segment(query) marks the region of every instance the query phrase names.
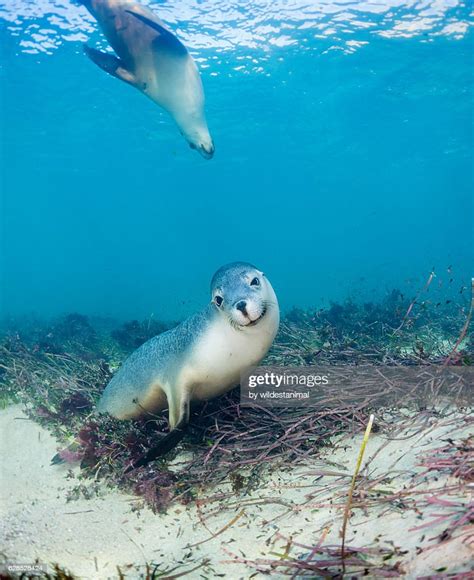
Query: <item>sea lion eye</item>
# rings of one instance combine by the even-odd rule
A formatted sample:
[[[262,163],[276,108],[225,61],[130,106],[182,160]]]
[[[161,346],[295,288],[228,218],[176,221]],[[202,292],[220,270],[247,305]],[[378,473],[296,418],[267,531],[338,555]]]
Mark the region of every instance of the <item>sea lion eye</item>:
[[[214,299],[215,302],[218,307],[220,307],[222,305],[223,301],[223,297],[219,295],[216,295]]]
[[[251,286],[259,286],[260,284],[260,280],[256,277],[252,279],[250,283]]]

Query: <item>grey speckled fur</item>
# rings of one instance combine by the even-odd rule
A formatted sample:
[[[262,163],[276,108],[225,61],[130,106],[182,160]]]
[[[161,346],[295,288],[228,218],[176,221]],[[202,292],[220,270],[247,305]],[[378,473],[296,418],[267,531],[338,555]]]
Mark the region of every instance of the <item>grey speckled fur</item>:
[[[150,339],[131,354],[109,383],[98,405],[98,412],[108,412],[114,415],[129,415],[130,409],[136,406],[134,401],[144,395],[150,384],[157,376],[170,382],[174,381],[184,359],[196,340],[210,323],[212,318],[215,314],[215,308],[210,303],[204,310],[190,317],[174,328]]]

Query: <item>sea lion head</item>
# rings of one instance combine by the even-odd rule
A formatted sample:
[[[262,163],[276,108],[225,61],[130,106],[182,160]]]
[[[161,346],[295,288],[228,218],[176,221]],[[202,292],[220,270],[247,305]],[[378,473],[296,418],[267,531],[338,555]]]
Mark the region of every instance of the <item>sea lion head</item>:
[[[272,317],[278,326],[279,311],[277,299],[271,284],[264,273],[249,263],[241,262],[235,262],[222,267],[215,273],[211,283],[212,303],[219,313],[225,316],[234,328],[242,330],[261,325],[265,321]]]
[[[172,92],[172,98],[168,104],[168,108],[175,120],[181,133],[189,144],[189,146],[197,151],[206,159],[210,159],[214,156],[215,147],[207,123],[204,109],[205,103],[204,93],[201,80],[196,66],[193,60],[189,60],[187,67],[186,84],[177,91]]]
[[[196,150],[206,159],[210,159],[214,156],[215,147],[205,120],[201,115],[196,115],[192,116],[187,116],[186,120],[176,119],[182,134],[188,142],[190,147]]]

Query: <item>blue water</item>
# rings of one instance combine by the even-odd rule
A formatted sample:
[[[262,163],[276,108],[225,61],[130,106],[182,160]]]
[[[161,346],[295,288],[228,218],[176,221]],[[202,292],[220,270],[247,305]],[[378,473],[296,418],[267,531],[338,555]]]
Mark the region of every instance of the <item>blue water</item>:
[[[364,2],[175,1],[148,2],[189,47],[199,65],[206,93],[207,118],[216,147],[215,158],[206,161],[188,147],[168,115],[134,89],[103,73],[82,54],[81,41],[105,45],[94,21],[84,8],[66,1],[5,0],[1,9],[2,127],[2,186],[1,201],[3,314],[53,315],[74,311],[104,316],[181,318],[207,302],[210,276],[220,265],[235,260],[251,261],[269,275],[284,309],[322,305],[351,295],[374,298],[396,287],[416,289],[435,267],[439,288],[455,275],[457,289],[470,279],[473,262],[473,21],[468,4],[454,0],[412,2],[400,0]]]

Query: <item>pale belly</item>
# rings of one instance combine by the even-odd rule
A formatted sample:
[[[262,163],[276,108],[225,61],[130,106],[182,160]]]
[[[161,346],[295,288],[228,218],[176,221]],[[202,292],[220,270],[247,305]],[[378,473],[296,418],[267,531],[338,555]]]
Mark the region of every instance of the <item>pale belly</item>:
[[[219,322],[212,326],[199,342],[192,354],[186,374],[188,379],[192,400],[205,400],[210,399],[226,392],[239,384],[242,372],[252,366],[258,365],[267,352],[273,340],[276,330],[270,320],[265,324],[259,325],[245,331],[234,330],[227,322]]]

